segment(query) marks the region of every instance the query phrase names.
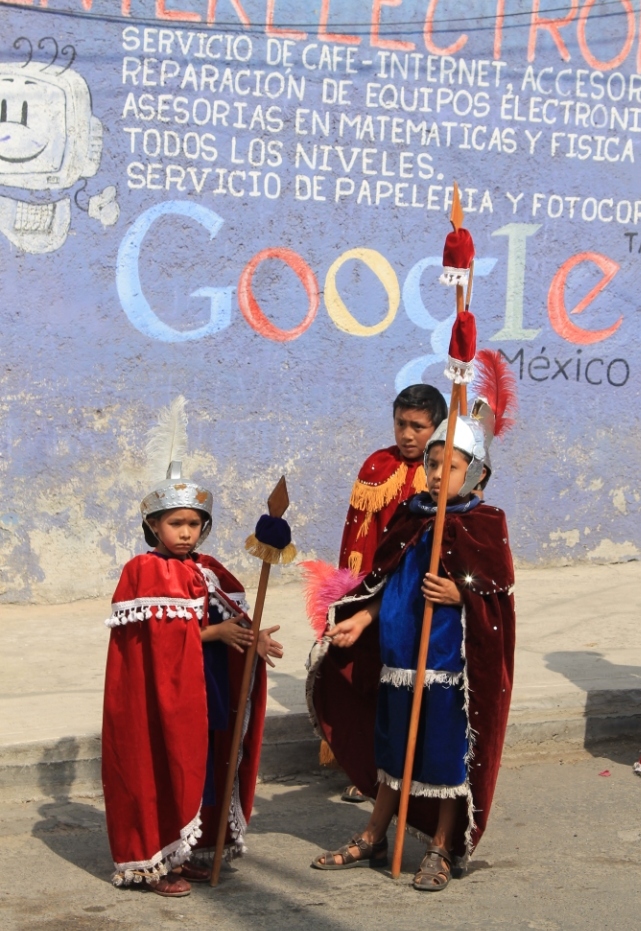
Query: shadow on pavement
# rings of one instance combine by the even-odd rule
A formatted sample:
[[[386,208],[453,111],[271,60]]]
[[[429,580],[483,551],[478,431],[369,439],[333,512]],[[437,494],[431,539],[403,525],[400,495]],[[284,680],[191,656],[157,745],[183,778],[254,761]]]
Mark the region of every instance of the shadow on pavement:
[[[55,854],[80,869],[110,884],[111,858],[107,840],[104,813],[90,803],[69,797],[77,780],[79,764],[77,760],[79,749],[78,742],[73,738],[64,738],[45,750],[38,769],[38,780],[41,793],[49,798],[37,808],[41,819],[32,827],[32,835],[40,840]]]
[[[329,850],[334,850],[348,842],[353,835],[363,830],[367,823],[372,809],[372,802],[357,804],[339,801],[346,784],[346,775],[336,771],[317,773],[308,781],[290,779],[290,786],[281,783],[280,791],[272,793],[268,803],[257,796],[248,834],[248,845],[251,850],[251,834],[272,834],[297,837],[311,845],[309,863],[317,855]],[[405,840],[403,861],[404,869],[414,872],[424,853],[424,845],[408,833]],[[391,850],[393,845],[395,832],[392,826],[388,835]]]
[[[560,651],[547,654],[545,660],[547,668],[563,675],[586,692],[584,748],[594,756],[604,756],[614,762],[631,765],[637,757],[631,751],[631,745],[641,747],[641,667],[611,663],[600,652],[584,651]],[[604,683],[601,688],[591,688],[588,684],[595,682]]]
[[[285,711],[290,712],[294,711],[299,712],[306,710],[305,693],[305,680],[298,678],[287,673],[282,673],[278,671],[269,670],[269,678],[268,693],[270,701],[278,703]]]

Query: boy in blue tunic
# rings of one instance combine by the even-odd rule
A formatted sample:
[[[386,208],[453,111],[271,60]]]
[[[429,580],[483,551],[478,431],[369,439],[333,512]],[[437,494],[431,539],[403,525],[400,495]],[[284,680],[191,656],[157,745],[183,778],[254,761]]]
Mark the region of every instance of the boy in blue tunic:
[[[433,525],[441,479],[446,423],[436,430],[425,452],[428,492],[414,496],[399,506],[375,558],[373,570],[358,588],[332,607],[329,619],[339,621],[327,631],[324,649],[353,649],[364,629],[378,622],[383,667],[380,674],[374,748],[378,788],[374,809],[365,830],[340,849],[317,856],[312,865],[325,870],[387,865],[386,832],[398,806],[425,597],[435,603],[411,789],[410,823],[433,838],[412,884],[421,891],[439,891],[448,884],[454,859],[468,856],[485,826],[493,792],[507,718],[513,666],[514,630],[512,563],[502,511],[483,504],[471,490],[489,479],[488,439],[492,436],[473,418],[457,418],[440,574],[428,574]],[[323,700],[320,674],[323,654],[311,663],[311,706],[321,731],[327,735],[340,763],[350,772],[348,749],[341,760],[342,734]],[[474,811],[481,807],[482,815],[475,824]]]

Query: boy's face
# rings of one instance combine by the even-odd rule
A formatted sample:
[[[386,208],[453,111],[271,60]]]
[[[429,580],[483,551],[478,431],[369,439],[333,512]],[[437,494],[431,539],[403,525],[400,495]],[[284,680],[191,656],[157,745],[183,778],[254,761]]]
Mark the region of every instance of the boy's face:
[[[179,558],[185,558],[195,548],[201,535],[203,523],[202,517],[198,511],[188,508],[177,508],[165,512],[157,518],[150,518],[148,523],[160,542],[156,549],[165,555],[173,555]]]
[[[441,481],[444,453],[444,444],[438,441],[430,448],[426,470],[428,491],[435,503],[438,499]],[[446,500],[450,501],[457,497],[465,481],[468,466],[468,462],[463,454],[455,448],[453,453]]]
[[[394,417],[394,427],[395,441],[405,459],[410,460],[416,460],[422,457],[428,441],[435,429],[430,416],[426,411],[410,408],[397,408]]]

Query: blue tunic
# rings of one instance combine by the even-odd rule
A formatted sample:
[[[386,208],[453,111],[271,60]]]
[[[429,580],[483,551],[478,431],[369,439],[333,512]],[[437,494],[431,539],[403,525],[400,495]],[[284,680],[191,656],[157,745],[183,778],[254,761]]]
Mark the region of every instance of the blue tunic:
[[[203,642],[203,651],[208,713],[209,736],[206,775],[203,797],[203,805],[215,805],[214,776],[215,730],[226,730],[228,726],[230,701],[229,690],[228,646],[220,640]],[[217,608],[208,604],[208,625],[221,623],[223,619]]]
[[[430,527],[416,544],[408,550],[385,587],[380,610],[380,643],[383,666],[378,696],[375,741],[376,763],[382,780],[397,788],[402,776],[425,600],[421,592],[422,579],[429,566],[432,536]],[[464,669],[462,611],[460,606],[437,605],[434,609],[427,659],[428,685],[424,687],[413,774],[412,794],[438,794],[438,789],[461,787],[466,782],[467,772],[466,758],[469,747],[463,676]]]

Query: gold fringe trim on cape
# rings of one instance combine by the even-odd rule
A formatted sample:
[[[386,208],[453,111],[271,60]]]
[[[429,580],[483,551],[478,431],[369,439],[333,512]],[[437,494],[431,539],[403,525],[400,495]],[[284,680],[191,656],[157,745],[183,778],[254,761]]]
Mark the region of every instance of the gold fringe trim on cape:
[[[245,543],[245,548],[249,553],[262,560],[272,565],[283,564],[288,564],[292,562],[298,553],[295,546],[291,543],[281,550],[266,544],[260,542],[253,533],[247,539]]]
[[[419,493],[427,491],[427,483],[425,470],[423,464],[420,464],[417,469],[413,478],[412,487],[415,493]]]
[[[354,550],[349,554],[348,561],[348,568],[352,571],[354,575],[358,575],[361,572],[361,568],[363,559],[363,554],[359,552]]]
[[[368,534],[371,523],[374,516],[374,512],[370,511],[365,513],[365,515],[362,523],[358,530],[356,538],[357,541]]]
[[[378,485],[368,484],[358,479],[354,484],[351,495],[350,503],[356,510],[375,513],[381,510],[394,500],[401,492],[406,481],[408,469],[406,463],[401,463],[398,469],[384,482]]]

